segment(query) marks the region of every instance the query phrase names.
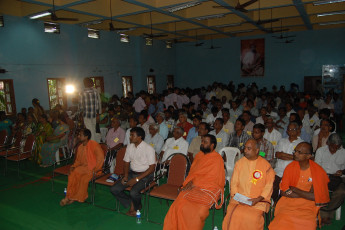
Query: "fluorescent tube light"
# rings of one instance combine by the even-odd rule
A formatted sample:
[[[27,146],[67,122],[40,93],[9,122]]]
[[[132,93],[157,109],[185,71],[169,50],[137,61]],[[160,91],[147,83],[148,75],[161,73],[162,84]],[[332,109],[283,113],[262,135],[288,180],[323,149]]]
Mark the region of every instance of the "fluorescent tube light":
[[[43,17],[50,15],[51,15],[51,12],[46,11],[44,12],[43,12],[33,15],[28,18],[32,19],[35,19]]]
[[[214,26],[214,27],[219,28],[229,27],[238,26],[242,24],[242,22],[237,23],[227,24]]]
[[[98,30],[88,28],[88,36],[89,38],[98,39],[100,38],[100,31]]]
[[[327,0],[323,1],[317,1],[313,2],[314,7],[315,6],[327,4],[331,4],[336,3],[345,2],[345,0]]]
[[[0,17],[0,27],[4,27],[4,18],[1,14]]]
[[[319,25],[323,26],[328,25],[332,25],[341,24],[345,23],[345,21],[333,21],[335,22],[331,22],[319,23]]]
[[[58,23],[44,22],[44,28],[46,33],[54,33],[59,34],[60,32],[60,25]]]
[[[170,49],[171,47],[172,49],[172,42],[170,41],[166,41],[166,48]]]
[[[196,6],[201,4],[201,3],[197,1],[193,1],[191,2],[182,4],[172,7],[166,8],[167,11],[171,13],[182,10],[188,8]]]
[[[317,14],[317,17],[327,16],[336,15],[345,14],[345,11],[336,11],[338,12],[333,12],[323,13]]]
[[[129,40],[129,36],[126,34],[120,34],[120,42],[127,43],[131,42]]]
[[[217,14],[215,15],[210,15],[194,18],[197,20],[204,20],[217,18],[221,18],[225,16],[225,14]]]

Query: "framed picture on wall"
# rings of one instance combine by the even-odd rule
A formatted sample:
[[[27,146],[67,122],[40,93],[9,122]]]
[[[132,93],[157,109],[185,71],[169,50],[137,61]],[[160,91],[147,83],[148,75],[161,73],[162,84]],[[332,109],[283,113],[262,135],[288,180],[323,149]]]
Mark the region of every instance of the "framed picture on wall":
[[[264,76],[265,62],[264,63],[265,57],[265,39],[260,39],[241,40],[241,76]]]

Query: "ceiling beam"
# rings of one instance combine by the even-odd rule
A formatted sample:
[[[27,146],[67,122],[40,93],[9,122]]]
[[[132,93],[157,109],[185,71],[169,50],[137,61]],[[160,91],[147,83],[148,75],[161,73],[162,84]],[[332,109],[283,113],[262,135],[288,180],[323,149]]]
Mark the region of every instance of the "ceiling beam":
[[[307,14],[306,10],[305,10],[303,2],[300,0],[293,0],[293,2],[295,6],[303,20],[308,30],[312,30],[313,28],[308,15]]]
[[[209,27],[201,23],[196,22],[187,18],[177,15],[173,13],[168,12],[162,8],[158,8],[139,2],[135,0],[123,0],[123,1],[136,5],[147,8],[153,11],[156,11],[162,14],[164,14],[168,16],[177,18],[183,21],[189,22],[189,23],[197,25],[205,29],[208,29],[216,32],[227,36],[229,37],[233,37],[233,35],[229,34],[211,27]],[[205,2],[209,0],[207,0],[201,0],[198,2]],[[165,6],[164,8],[166,8]]]

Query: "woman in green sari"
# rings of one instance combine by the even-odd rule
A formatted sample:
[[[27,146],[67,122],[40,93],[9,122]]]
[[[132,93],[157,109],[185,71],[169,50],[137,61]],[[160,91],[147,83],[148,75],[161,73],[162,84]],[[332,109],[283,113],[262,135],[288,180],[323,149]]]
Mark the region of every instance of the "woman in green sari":
[[[41,164],[41,158],[40,154],[43,143],[45,142],[47,137],[52,135],[53,131],[52,127],[51,126],[49,122],[48,124],[48,119],[46,115],[44,114],[43,114],[39,116],[39,123],[35,135],[36,133],[36,141],[34,153],[34,161],[39,164]]]
[[[65,116],[59,114],[57,122],[57,126],[54,131],[54,132],[51,136],[47,136],[46,141],[43,145],[40,154],[42,158],[42,162],[41,167],[46,167],[50,166],[55,163],[55,155],[60,146],[67,144],[67,139],[69,131],[69,127],[67,124]]]

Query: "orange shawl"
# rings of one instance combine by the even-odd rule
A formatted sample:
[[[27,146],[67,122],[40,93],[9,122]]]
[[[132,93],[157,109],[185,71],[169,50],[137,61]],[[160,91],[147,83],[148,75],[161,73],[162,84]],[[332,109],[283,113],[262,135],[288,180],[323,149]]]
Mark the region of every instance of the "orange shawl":
[[[319,207],[326,206],[330,200],[329,196],[328,185],[329,179],[326,173],[320,165],[309,159],[310,170],[312,175],[312,180],[314,191],[315,205]],[[300,167],[299,162],[293,160],[286,168],[284,172],[280,186],[281,190],[286,191],[291,186],[297,186],[298,181],[300,176]]]
[[[89,140],[86,146],[87,156],[88,168],[91,170],[93,170],[96,166],[97,163],[95,153],[94,154],[95,149],[98,144],[96,141],[90,140]]]

